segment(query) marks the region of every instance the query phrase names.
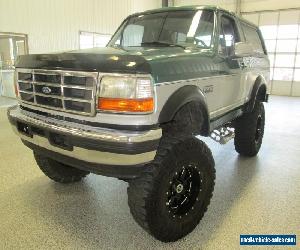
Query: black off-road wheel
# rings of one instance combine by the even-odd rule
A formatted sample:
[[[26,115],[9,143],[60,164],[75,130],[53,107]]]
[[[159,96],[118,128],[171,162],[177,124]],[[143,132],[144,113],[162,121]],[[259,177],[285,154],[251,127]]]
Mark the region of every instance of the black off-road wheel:
[[[56,182],[63,183],[71,183],[80,181],[82,178],[86,177],[89,173],[89,172],[77,169],[56,161],[38,153],[34,152],[34,156],[37,163],[37,164],[44,174],[51,179]]]
[[[193,137],[187,138],[163,138],[161,142],[154,162],[148,165],[147,170],[139,178],[129,182],[128,193],[128,201],[131,212],[136,222],[158,240],[165,242],[170,242],[175,241],[185,236],[189,233],[196,227],[206,211],[211,199],[214,187],[215,175],[214,161],[211,152],[205,143]]]
[[[265,116],[264,105],[260,102],[256,102],[255,106],[252,112],[244,114],[235,121],[235,136],[234,143],[236,151],[240,154],[244,156],[251,157],[255,156],[260,150],[264,133],[265,120]]]

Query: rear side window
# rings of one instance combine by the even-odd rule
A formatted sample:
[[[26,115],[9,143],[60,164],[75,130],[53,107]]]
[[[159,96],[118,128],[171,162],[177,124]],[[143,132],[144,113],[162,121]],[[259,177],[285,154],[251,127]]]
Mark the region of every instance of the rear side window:
[[[250,26],[244,23],[242,23],[242,28],[247,42],[251,44],[253,46],[254,52],[261,54],[264,54],[264,51],[260,37],[257,29]]]
[[[233,55],[234,51],[235,43],[240,42],[240,39],[235,20],[227,16],[223,15],[221,18],[221,27],[219,41],[219,51],[223,54],[229,56]]]

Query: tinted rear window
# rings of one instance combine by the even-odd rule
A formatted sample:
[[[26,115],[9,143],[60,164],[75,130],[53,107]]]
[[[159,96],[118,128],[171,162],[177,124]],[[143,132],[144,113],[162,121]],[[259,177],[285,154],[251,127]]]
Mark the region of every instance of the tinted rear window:
[[[242,28],[244,32],[246,40],[249,43],[253,46],[255,52],[260,54],[264,54],[264,51],[260,37],[258,33],[258,30],[253,27],[250,26],[244,23],[242,23]]]

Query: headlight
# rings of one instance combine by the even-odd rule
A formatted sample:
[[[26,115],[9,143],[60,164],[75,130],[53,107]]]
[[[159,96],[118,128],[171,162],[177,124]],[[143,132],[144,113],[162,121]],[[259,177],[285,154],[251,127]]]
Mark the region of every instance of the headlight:
[[[98,99],[98,109],[104,111],[127,112],[147,112],[145,113],[153,112],[154,108],[153,87],[152,83],[151,78],[147,77],[134,77],[108,76],[104,76],[101,81],[100,85],[100,89]]]

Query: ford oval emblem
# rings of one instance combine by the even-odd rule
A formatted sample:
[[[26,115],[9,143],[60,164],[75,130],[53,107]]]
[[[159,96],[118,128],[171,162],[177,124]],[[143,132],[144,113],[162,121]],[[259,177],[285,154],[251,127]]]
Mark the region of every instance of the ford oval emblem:
[[[50,94],[52,90],[50,90],[52,89],[46,86],[45,86],[43,87],[42,88],[42,92],[45,94]]]

